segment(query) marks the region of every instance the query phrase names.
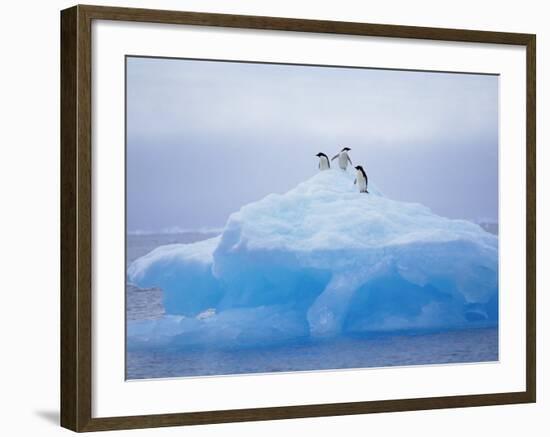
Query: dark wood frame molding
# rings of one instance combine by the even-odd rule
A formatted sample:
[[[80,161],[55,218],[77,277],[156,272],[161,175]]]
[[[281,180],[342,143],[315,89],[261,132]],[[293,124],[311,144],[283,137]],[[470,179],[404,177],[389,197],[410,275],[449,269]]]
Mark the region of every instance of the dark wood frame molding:
[[[61,11],[61,425],[77,432],[183,425],[343,415],[535,402],[536,396],[536,153],[535,147],[536,133],[536,36],[529,34],[341,22],[250,16],[89,6],[80,5]],[[92,261],[91,100],[91,20],[111,20],[292,31],[486,43],[526,46],[526,84],[527,218],[526,301],[527,305],[526,390],[521,392],[360,402],[262,408],[121,417],[92,418],[92,326],[91,265]]]

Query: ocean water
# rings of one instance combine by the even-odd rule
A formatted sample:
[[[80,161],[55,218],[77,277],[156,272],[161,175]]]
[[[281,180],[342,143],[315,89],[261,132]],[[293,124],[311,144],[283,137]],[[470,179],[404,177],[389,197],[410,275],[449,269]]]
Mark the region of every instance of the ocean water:
[[[265,348],[259,347],[221,350],[205,348],[196,349],[177,347],[126,349],[126,378],[133,379],[179,377],[194,377],[198,376],[321,370],[460,363],[498,361],[498,328],[486,328],[457,331],[370,337],[357,337],[318,341],[300,341],[282,346]],[[126,292],[126,320],[156,319],[163,316],[162,292],[159,288],[142,289],[127,283]],[[214,236],[213,234],[183,233],[169,234],[127,235],[127,265],[140,256],[161,245],[199,241]]]
[[[498,329],[477,329],[476,330],[435,333],[420,335],[407,335],[372,338],[352,338],[327,341],[300,343],[278,347],[230,350],[180,350],[176,349],[156,350],[135,350],[127,352],[127,378],[130,379],[259,373],[359,368],[454,363],[482,362],[498,360]]]

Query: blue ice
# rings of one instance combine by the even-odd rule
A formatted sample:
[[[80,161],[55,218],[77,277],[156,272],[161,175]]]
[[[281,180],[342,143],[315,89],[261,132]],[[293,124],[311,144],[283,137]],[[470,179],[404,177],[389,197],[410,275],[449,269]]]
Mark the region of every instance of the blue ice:
[[[391,200],[370,184],[369,194],[358,193],[350,173],[334,169],[319,173],[283,194],[271,194],[256,202],[246,205],[230,216],[221,235],[198,243],[162,246],[133,262],[128,269],[128,280],[140,287],[162,287],[166,314],[164,319],[128,322],[128,339],[131,344],[176,344],[229,346],[284,343],[301,339],[356,335],[494,326],[498,325],[498,238],[471,222],[438,216],[421,204]]]

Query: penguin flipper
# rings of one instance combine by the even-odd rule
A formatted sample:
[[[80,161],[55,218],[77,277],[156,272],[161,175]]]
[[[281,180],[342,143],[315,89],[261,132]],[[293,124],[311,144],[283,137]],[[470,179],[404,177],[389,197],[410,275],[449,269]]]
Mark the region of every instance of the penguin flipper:
[[[335,155],[332,159],[331,157],[331,161],[337,158],[338,156],[339,158],[339,154]]]
[[[355,178],[354,183],[355,186],[357,183],[357,178]]]

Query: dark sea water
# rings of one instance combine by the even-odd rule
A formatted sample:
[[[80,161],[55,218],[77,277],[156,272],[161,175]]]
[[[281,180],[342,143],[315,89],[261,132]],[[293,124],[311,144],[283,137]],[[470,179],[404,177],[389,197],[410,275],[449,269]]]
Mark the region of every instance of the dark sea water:
[[[133,379],[261,373],[398,366],[498,361],[498,328],[485,328],[468,330],[408,335],[399,335],[357,338],[338,338],[333,340],[298,342],[281,346],[265,348],[260,347],[225,350],[203,348],[199,349],[167,348],[126,350],[126,378]],[[127,320],[155,319],[163,316],[162,290],[156,288],[140,289],[128,283],[126,290],[126,312]],[[127,235],[127,264],[161,245],[177,243],[188,243],[213,237],[213,234],[184,233],[180,234]]]

